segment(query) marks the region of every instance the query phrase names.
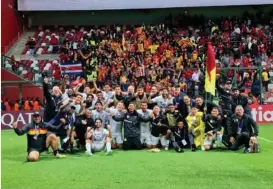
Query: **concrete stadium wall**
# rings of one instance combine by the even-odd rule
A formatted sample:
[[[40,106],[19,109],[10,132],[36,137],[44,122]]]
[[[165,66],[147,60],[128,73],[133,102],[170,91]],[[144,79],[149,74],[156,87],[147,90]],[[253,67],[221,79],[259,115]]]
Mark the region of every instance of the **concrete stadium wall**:
[[[44,25],[70,25],[97,25],[120,24],[142,24],[143,22],[156,24],[162,22],[166,16],[170,14],[177,15],[184,12],[184,10],[188,10],[189,14],[193,15],[198,14],[202,14],[210,18],[225,16],[242,15],[246,9],[247,10],[253,13],[257,11],[250,6],[235,6],[231,7],[204,7],[192,8],[158,9],[148,10],[150,11],[145,13],[143,10],[125,10],[103,11],[81,11],[41,12],[27,12],[28,16],[31,18],[33,26]],[[264,10],[272,10],[273,6],[269,5],[264,7]]]
[[[2,84],[1,89],[1,98],[5,100],[7,98],[14,102],[14,101],[19,99],[19,89],[18,85],[14,84]],[[43,98],[43,93],[42,88],[35,85],[30,82],[31,83],[23,84],[22,89],[22,96],[25,100],[28,97],[38,97],[41,101]],[[1,81],[19,81],[23,80],[23,79],[16,75],[6,70],[2,69],[1,70]],[[5,88],[5,85],[8,86],[11,88]],[[10,87],[11,86],[15,86],[14,87]]]

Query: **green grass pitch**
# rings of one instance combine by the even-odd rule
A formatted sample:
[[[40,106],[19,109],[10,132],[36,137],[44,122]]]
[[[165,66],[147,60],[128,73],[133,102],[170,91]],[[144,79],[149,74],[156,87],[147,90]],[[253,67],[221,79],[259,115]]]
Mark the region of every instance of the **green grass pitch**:
[[[42,156],[38,162],[34,163],[26,163],[26,136],[19,137],[12,131],[2,131],[2,189],[9,189],[104,189],[180,189],[184,188],[189,189],[222,189],[226,188],[231,189],[240,189],[244,188],[251,189],[273,189],[273,125],[260,125],[260,137],[261,153],[255,154],[243,154],[242,150],[238,152],[222,151],[217,151],[205,152],[201,151],[193,152],[187,151],[182,154],[177,154],[173,150],[156,153],[148,152],[147,150],[126,152],[118,150],[111,156],[107,156],[102,153],[95,154],[91,157],[87,157],[84,153],[73,155],[69,155],[64,159],[55,159],[52,155]]]

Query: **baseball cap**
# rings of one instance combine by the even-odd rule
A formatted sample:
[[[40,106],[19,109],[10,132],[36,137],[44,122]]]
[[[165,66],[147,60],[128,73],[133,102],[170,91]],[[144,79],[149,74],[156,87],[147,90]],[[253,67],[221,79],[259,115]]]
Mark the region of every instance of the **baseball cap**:
[[[40,112],[34,112],[33,115],[33,117],[39,117],[40,116]]]
[[[168,106],[170,107],[171,106],[175,106],[175,104],[173,103],[169,103]]]
[[[225,84],[232,84],[232,81],[231,80],[227,80]]]
[[[240,90],[236,87],[234,87],[233,86],[232,91]]]

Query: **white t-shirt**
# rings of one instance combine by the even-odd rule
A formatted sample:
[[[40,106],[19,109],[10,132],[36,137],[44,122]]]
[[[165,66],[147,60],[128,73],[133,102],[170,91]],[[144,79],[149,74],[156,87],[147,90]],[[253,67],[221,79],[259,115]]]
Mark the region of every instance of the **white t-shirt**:
[[[193,81],[198,82],[199,82],[199,78],[200,74],[198,73],[193,73],[192,78]]]
[[[85,101],[87,97],[87,94],[85,93],[78,93],[83,96],[82,97],[83,101]]]
[[[103,144],[107,136],[108,132],[106,129],[102,128],[98,129],[94,129],[93,131],[93,135],[92,140],[93,140],[93,144]]]
[[[168,106],[169,104],[173,104],[173,98],[169,98],[165,99],[161,96],[159,96],[152,99],[153,104],[154,103],[158,103],[156,104],[161,108],[165,109],[169,107]]]
[[[121,113],[115,108],[109,108],[109,111],[110,113],[108,118],[110,123],[111,131],[113,133],[121,133],[121,128],[123,123],[122,121],[116,122],[118,121],[115,121],[112,117],[113,112],[114,114],[119,116]]]
[[[103,111],[98,112],[97,110],[92,110],[92,117],[95,123],[96,118],[97,119],[101,119],[102,121],[103,127],[107,124],[109,124],[109,113],[106,113],[108,112],[101,110]]]
[[[142,122],[140,123],[141,129],[141,133],[150,133],[150,122]],[[144,111],[140,109],[141,110],[137,110],[137,114],[138,113],[142,116],[146,118],[147,117],[149,117],[152,112],[152,110],[148,109],[147,108],[146,112],[142,112]]]
[[[110,99],[113,99],[115,94],[115,92],[113,91],[105,92],[107,91],[102,91],[103,96],[106,102],[107,101]]]

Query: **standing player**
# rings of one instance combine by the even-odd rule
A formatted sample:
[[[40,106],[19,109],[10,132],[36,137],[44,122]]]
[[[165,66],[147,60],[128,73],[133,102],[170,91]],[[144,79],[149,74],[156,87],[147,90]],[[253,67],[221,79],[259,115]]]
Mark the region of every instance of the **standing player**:
[[[100,119],[96,119],[95,122],[96,129],[91,129],[87,132],[86,141],[86,154],[90,156],[93,155],[92,152],[99,152],[105,149],[106,147],[106,154],[108,155],[112,153],[111,146],[111,141],[110,134],[108,130],[103,128],[102,125],[102,120]]]
[[[110,128],[111,132],[112,144],[112,148],[122,148],[123,139],[122,138],[122,129],[123,121],[115,121],[112,117],[113,113],[114,114],[118,116],[119,116],[125,112],[123,112],[124,108],[124,103],[122,102],[118,102],[116,108],[110,108],[105,111],[108,111],[110,113],[109,116]]]
[[[162,90],[162,95],[151,99],[152,103],[156,103],[157,104],[160,109],[161,107],[161,109],[164,113],[166,108],[167,109],[169,104],[173,104],[173,97],[170,98],[168,90],[166,88]]]
[[[102,121],[103,127],[106,127],[107,124],[109,124],[109,118],[108,120],[109,113],[107,113],[107,112],[103,110],[103,106],[102,102],[98,101],[95,104],[95,110],[92,110],[92,117],[95,123],[96,118],[97,119],[101,119]]]
[[[160,111],[160,110],[159,106],[154,106],[153,111],[150,116],[151,120],[150,122],[152,127],[151,130],[151,134],[152,148],[156,149],[159,142],[160,141],[162,148],[165,148],[165,150],[168,150],[169,142],[170,141],[166,139],[166,135],[168,128],[165,117]]]
[[[145,145],[149,148],[151,148],[151,134],[150,123],[148,122],[141,122],[140,125],[140,131],[141,129],[140,138],[141,142],[143,146]],[[141,109],[136,111],[138,112],[137,113],[146,118],[150,118],[149,117],[151,113],[153,111],[148,109],[147,110],[148,106],[147,102],[142,102],[141,105]]]

